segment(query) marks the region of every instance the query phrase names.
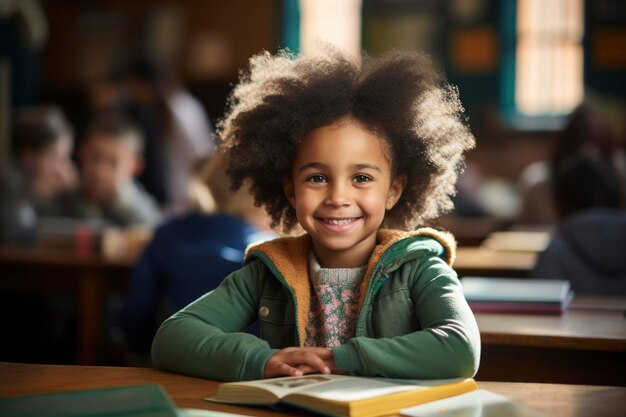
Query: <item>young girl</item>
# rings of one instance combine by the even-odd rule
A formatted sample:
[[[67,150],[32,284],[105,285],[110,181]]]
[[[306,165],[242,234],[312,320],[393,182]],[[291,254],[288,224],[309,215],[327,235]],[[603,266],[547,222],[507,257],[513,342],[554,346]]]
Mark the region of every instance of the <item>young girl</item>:
[[[228,172],[235,190],[249,179],[256,203],[265,207],[275,226],[291,232],[298,223],[306,233],[300,237],[283,237],[248,249],[245,266],[227,277],[220,286],[166,320],[157,332],[152,349],[153,362],[161,368],[217,380],[245,380],[319,372],[402,378],[442,378],[472,376],[477,370],[480,353],[479,331],[451,265],[456,252],[452,235],[416,226],[452,207],[450,199],[464,151],[474,146],[473,137],[459,119],[462,109],[455,89],[446,86],[423,55],[397,52],[358,66],[336,51],[329,50],[326,55],[294,58],[284,54],[252,57],[250,71],[233,91],[230,110],[220,127],[221,144],[229,160]],[[261,338],[241,332],[256,320],[260,320]]]

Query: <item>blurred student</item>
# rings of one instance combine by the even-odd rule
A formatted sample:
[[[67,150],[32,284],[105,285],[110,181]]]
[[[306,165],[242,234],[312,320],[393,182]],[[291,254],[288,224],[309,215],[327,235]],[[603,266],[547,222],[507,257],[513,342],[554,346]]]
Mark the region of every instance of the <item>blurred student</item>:
[[[620,176],[611,163],[612,157],[599,155],[581,153],[570,157],[563,161],[554,178],[554,197],[559,224],[550,244],[540,256],[532,275],[539,278],[557,278],[569,280],[577,293],[586,294],[626,295],[626,259],[624,255],[626,246],[626,213],[620,190]]]
[[[184,191],[191,180],[192,169],[200,160],[205,159],[211,155],[215,148],[213,137],[213,129],[205,110],[199,100],[192,95],[179,83],[172,81],[167,94],[167,104],[171,114],[171,123],[170,130],[166,144],[168,163],[167,186],[170,202],[173,207],[181,207],[185,200]]]
[[[132,65],[124,76],[123,88],[126,93],[126,103],[127,113],[140,129],[144,137],[144,148],[142,153],[145,163],[144,168],[138,177],[138,181],[142,184],[149,193],[155,197],[161,206],[167,205],[169,198],[166,185],[167,165],[166,150],[165,146],[166,140],[166,133],[170,118],[163,93],[161,68],[141,59]]]
[[[85,136],[78,150],[78,158],[81,170],[81,187],[75,192],[64,196],[59,203],[59,215],[75,218],[100,220],[109,224],[122,227],[137,225],[149,225],[154,223],[161,217],[156,201],[134,180],[142,168],[143,163],[141,155],[143,146],[143,138],[139,130],[129,121],[116,113],[103,113],[95,118],[87,128]]]
[[[254,242],[274,237],[273,233],[268,231],[269,221],[263,209],[254,206],[254,201],[246,188],[234,193],[230,192],[228,180],[224,172],[224,166],[221,156],[215,156],[202,170],[197,187],[204,187],[204,192],[210,192],[207,203],[202,203],[202,188],[196,195],[199,207],[196,211],[167,219],[157,230],[152,240],[146,248],[134,270],[129,293],[125,300],[121,322],[128,348],[133,355],[145,355],[149,353],[152,340],[161,321],[199,297],[217,287],[223,278],[242,266],[246,247]]]
[[[164,206],[171,209],[182,209],[186,201],[185,191],[190,183],[193,169],[200,161],[210,156],[214,149],[212,125],[201,103],[179,83],[171,69],[152,60],[143,59],[136,62],[131,69],[129,83],[130,112],[142,127],[146,136],[148,145],[146,152],[147,168],[141,179],[145,183],[147,188],[156,190],[155,194]]]
[[[78,183],[78,176],[71,157],[74,140],[73,130],[61,109],[55,106],[40,106],[16,110],[11,129],[11,161],[0,175],[0,244],[32,244],[35,240],[40,217],[46,216],[54,210],[55,200],[59,195],[75,188]],[[21,293],[3,287],[0,291],[0,327],[3,331],[3,340],[0,344],[0,361],[40,363],[72,363],[75,358],[75,314],[71,303],[65,296],[54,291]]]
[[[553,224],[558,221],[558,216],[553,191],[554,187],[554,174],[561,169],[561,164],[572,156],[585,152],[606,156],[613,155],[611,163],[617,166],[623,164],[623,153],[613,151],[617,149],[617,142],[610,128],[600,115],[588,105],[582,105],[572,113],[566,127],[555,138],[551,146],[549,158],[545,160],[535,162],[526,167],[521,173],[519,182],[522,200],[519,217],[522,222],[532,224]]]
[[[55,199],[61,194],[70,191],[77,186],[78,176],[71,158],[73,143],[73,131],[60,108],[53,106],[27,108],[17,111],[13,122],[11,143],[12,153],[12,163],[3,170],[0,180],[0,203],[2,214],[0,232],[0,241],[16,243],[32,239],[38,216],[45,216],[54,210]]]

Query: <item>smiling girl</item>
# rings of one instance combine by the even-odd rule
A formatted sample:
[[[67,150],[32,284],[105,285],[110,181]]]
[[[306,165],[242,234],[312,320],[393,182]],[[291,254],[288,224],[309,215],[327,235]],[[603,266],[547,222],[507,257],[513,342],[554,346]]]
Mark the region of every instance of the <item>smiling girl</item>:
[[[220,286],[166,320],[157,332],[152,349],[154,364],[165,369],[220,380],[242,380],[320,372],[401,378],[445,378],[473,376],[478,368],[480,341],[477,326],[452,267],[456,244],[450,234],[419,226],[453,207],[450,200],[464,151],[474,146],[474,139],[460,119],[462,111],[456,90],[446,85],[423,54],[395,52],[357,65],[330,48],[325,55],[294,58],[285,54],[262,54],[251,59],[251,68],[232,93],[229,111],[220,126],[221,148],[229,161],[228,173],[236,190],[249,180],[255,201],[266,209],[275,227],[290,233],[298,224],[306,233],[297,237],[285,237],[248,248],[245,267],[227,277]],[[241,332],[258,318],[261,329],[261,338]]]

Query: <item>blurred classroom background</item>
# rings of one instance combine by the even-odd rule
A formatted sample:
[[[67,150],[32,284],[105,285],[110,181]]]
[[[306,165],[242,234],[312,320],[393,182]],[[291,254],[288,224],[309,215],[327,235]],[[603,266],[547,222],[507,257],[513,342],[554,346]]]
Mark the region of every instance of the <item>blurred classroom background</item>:
[[[477,147],[467,155],[466,168],[458,183],[455,210],[431,224],[454,232],[460,245],[456,268],[460,275],[562,278],[548,258],[539,272],[533,272],[542,253],[558,235],[562,221],[575,212],[595,208],[601,220],[574,227],[587,235],[599,233],[585,245],[616,248],[601,260],[611,271],[589,271],[582,280],[598,275],[613,280],[606,284],[580,284],[579,293],[626,295],[624,212],[626,197],[626,2],[619,0],[174,0],[150,1],[0,0],[0,159],[4,178],[0,191],[0,290],[3,328],[10,330],[12,343],[3,342],[0,360],[95,364],[147,363],[150,335],[160,319],[208,289],[191,284],[183,290],[171,282],[197,279],[203,255],[230,261],[219,273],[237,268],[247,241],[270,235],[264,215],[250,212],[251,202],[243,198],[224,203],[224,178],[216,180],[214,129],[223,114],[229,93],[252,54],[286,48],[295,53],[315,53],[323,39],[358,57],[363,52],[374,57],[394,48],[427,51],[451,84],[457,85]],[[243,222],[233,226],[238,241],[207,244],[209,237],[224,239],[228,232],[202,223],[224,213]],[[145,290],[145,312],[129,310],[129,298]],[[158,236],[181,244],[155,247]],[[176,252],[182,246],[194,246],[193,254]],[[31,147],[23,137],[42,137]],[[148,332],[132,342],[139,329]],[[164,258],[177,267],[162,266]],[[572,254],[561,255],[570,263]]]

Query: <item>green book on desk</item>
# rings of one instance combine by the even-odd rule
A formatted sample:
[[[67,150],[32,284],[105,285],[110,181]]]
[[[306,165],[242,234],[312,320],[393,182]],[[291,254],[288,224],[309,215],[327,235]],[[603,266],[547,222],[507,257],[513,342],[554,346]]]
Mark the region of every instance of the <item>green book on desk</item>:
[[[464,277],[461,281],[465,298],[474,312],[506,312],[559,314],[566,309],[573,297],[573,292],[570,287],[569,281],[563,280],[549,279],[473,277]]]
[[[81,417],[85,416],[112,417],[132,416],[143,417],[178,417],[182,416],[161,386],[152,384],[153,385],[135,385],[91,390],[73,391],[0,399],[0,416],[5,417]]]

